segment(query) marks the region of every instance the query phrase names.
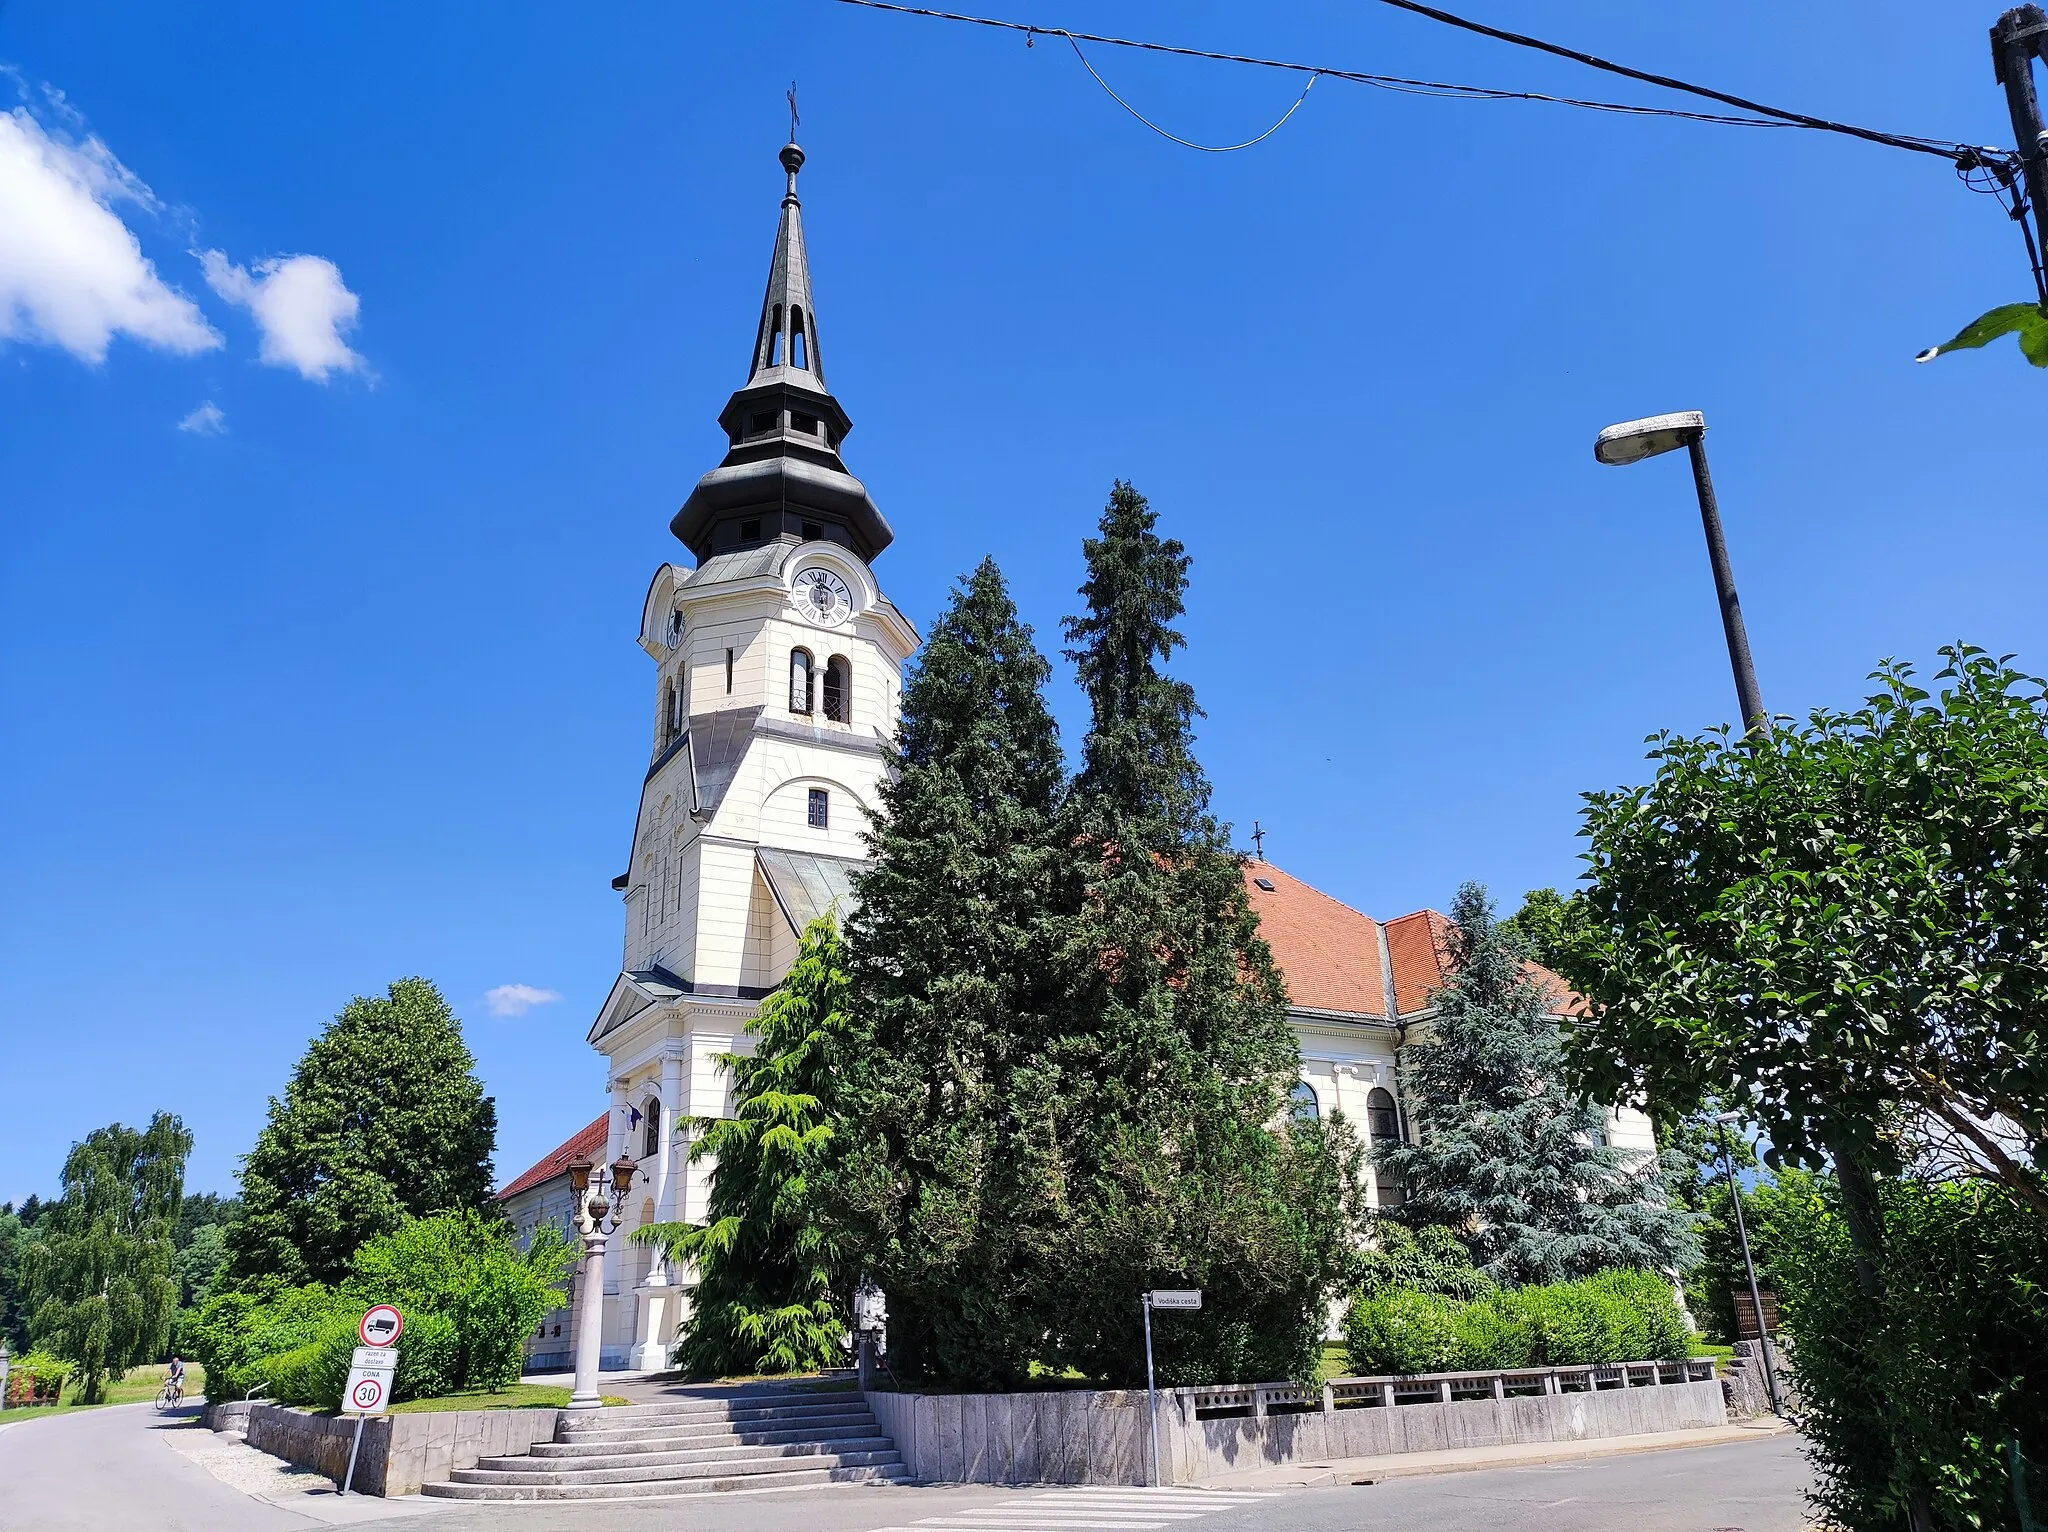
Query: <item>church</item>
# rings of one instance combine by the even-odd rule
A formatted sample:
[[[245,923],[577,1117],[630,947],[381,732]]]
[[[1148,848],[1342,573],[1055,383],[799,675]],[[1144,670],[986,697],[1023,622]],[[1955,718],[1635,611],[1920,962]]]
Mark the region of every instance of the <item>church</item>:
[[[902,674],[920,639],[877,582],[872,566],[894,538],[874,500],[840,457],[852,421],[827,386],[797,186],[805,155],[793,141],[779,152],[787,183],[747,376],[717,418],[729,449],[697,483],[669,525],[693,562],[657,568],[643,600],[637,641],[654,667],[649,748],[627,869],[613,880],[626,918],[621,969],[586,1038],[606,1063],[604,1112],[498,1194],[522,1238],[542,1222],[569,1224],[568,1164],[631,1153],[642,1168],[606,1257],[603,1368],[661,1369],[685,1312],[685,1274],[625,1235],[648,1222],[698,1222],[708,1211],[708,1164],[689,1165],[681,1122],[730,1112],[730,1081],[718,1058],[751,1047],[745,1024],[793,963],[800,931],[821,913],[847,910],[897,721]],[[1296,1110],[1343,1113],[1375,1142],[1407,1133],[1393,1063],[1406,1029],[1428,1018],[1428,995],[1443,979],[1448,921],[1429,910],[1378,922],[1257,859],[1244,865],[1248,894],[1285,981],[1303,1062]],[[573,1354],[569,1300],[527,1342],[530,1368],[567,1367]],[[1617,1145],[1653,1148],[1648,1120],[1627,1110],[1607,1114]],[[1371,1201],[1393,1200],[1399,1189],[1368,1182]]]

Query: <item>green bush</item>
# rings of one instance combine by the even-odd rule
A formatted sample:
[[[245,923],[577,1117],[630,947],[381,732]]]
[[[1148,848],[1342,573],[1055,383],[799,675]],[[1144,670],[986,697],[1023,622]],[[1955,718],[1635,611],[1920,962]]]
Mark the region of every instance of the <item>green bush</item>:
[[[257,1294],[230,1292],[210,1296],[181,1332],[208,1373],[209,1389],[224,1400],[260,1391],[282,1402],[337,1408],[343,1392],[360,1314],[376,1303],[393,1303],[405,1316],[393,1400],[436,1397],[471,1388],[499,1389],[517,1380],[524,1338],[552,1305],[570,1251],[558,1232],[545,1227],[524,1254],[513,1249],[509,1226],[469,1211],[413,1220],[358,1250],[348,1280],[336,1291],[317,1284]]]
[[[1462,1306],[1449,1299],[1405,1289],[1393,1289],[1368,1299],[1354,1300],[1346,1319],[1346,1341],[1353,1370],[1365,1373],[1412,1373],[1454,1370],[1461,1366],[1456,1320]]]
[[[469,1383],[462,1373],[462,1338],[455,1322],[443,1314],[423,1313],[408,1318],[399,1346],[399,1361],[392,1392],[393,1402],[424,1398],[436,1398],[456,1393]]]
[[[1364,1375],[1603,1364],[1687,1356],[1692,1342],[1670,1285],[1654,1273],[1611,1271],[1574,1282],[1496,1291],[1466,1304],[1400,1287],[1354,1298],[1347,1315],[1345,1331],[1351,1371]]]
[[[1496,1290],[1493,1280],[1474,1266],[1468,1247],[1446,1226],[1430,1225],[1414,1230],[1383,1218],[1374,1220],[1371,1245],[1356,1255],[1353,1290],[1368,1297],[1398,1288],[1461,1301],[1474,1301]]]
[[[1935,1527],[1961,1532],[2019,1528],[2005,1446],[2016,1437],[2028,1464],[2036,1522],[2048,1490],[2048,1288],[2048,1246],[2037,1219],[2009,1193],[1979,1184],[1882,1184],[1885,1299],[1873,1303],[1856,1281],[1853,1254],[1832,1182],[1818,1182],[1790,1214],[1775,1265],[1802,1401],[1796,1416],[1819,1482],[1813,1496],[1826,1521],[1859,1532],[1904,1532],[1912,1498],[1924,1497]]]
[[[1456,1307],[1451,1320],[1455,1341],[1453,1370],[1471,1370],[1525,1366],[1537,1351],[1533,1317],[1527,1305],[1517,1301],[1516,1293],[1496,1293]]]

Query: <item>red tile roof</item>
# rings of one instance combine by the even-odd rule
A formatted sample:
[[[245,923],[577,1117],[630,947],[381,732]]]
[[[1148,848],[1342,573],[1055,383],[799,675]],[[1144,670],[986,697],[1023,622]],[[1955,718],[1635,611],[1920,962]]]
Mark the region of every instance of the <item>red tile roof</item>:
[[[607,1147],[609,1115],[607,1111],[505,1186],[497,1195],[500,1201],[565,1173],[570,1163],[580,1157],[595,1161],[604,1157]]]
[[[1247,860],[1244,873],[1248,893],[1293,1005],[1314,1009],[1382,1017],[1387,1013],[1385,978],[1379,951],[1381,924],[1263,861]],[[1406,1016],[1427,1008],[1429,994],[1448,978],[1453,922],[1435,910],[1419,910],[1383,923],[1398,1015]],[[1559,976],[1532,962],[1526,968],[1554,997],[1560,1012],[1580,1013],[1586,1004]],[[1260,878],[1273,884],[1271,891],[1257,886]]]
[[[1260,931],[1284,977],[1290,1001],[1295,1005],[1322,1010],[1384,1016],[1386,1011],[1384,971],[1381,964],[1378,923],[1266,862],[1249,860],[1243,868],[1247,892],[1260,921]],[[1270,891],[1257,885],[1262,878],[1274,886]]]

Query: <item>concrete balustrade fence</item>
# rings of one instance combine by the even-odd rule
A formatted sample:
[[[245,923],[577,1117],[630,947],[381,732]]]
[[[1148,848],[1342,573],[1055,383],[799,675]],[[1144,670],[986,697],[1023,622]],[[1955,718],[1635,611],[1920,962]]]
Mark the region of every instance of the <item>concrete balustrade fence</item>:
[[[1318,1390],[1294,1384],[1250,1384],[1159,1391],[1160,1443],[1164,1482],[1191,1482],[1252,1467],[1466,1447],[1542,1443],[1719,1426],[1728,1419],[1711,1358],[1592,1366],[1334,1379]],[[934,1482],[1137,1484],[1149,1483],[1149,1429],[1143,1390],[1070,1391],[1010,1394],[867,1393],[874,1414],[916,1478]]]

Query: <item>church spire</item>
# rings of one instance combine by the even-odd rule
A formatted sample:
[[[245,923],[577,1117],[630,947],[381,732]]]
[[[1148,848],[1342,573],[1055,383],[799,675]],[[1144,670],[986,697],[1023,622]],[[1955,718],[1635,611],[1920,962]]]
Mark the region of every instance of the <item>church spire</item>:
[[[792,108],[792,139],[778,155],[787,177],[772,264],[746,384],[732,395],[718,418],[730,446],[721,465],[704,475],[671,522],[671,530],[701,561],[774,542],[836,541],[871,561],[894,537],[864,486],[846,470],[839,451],[852,422],[824,382],[796,181],[806,156],[795,142]]]
[[[793,139],[782,148],[778,157],[788,176],[768,283],[755,343],[749,381],[752,385],[779,368],[809,375],[821,390],[825,386],[817,339],[816,323],[796,180],[806,155]]]

